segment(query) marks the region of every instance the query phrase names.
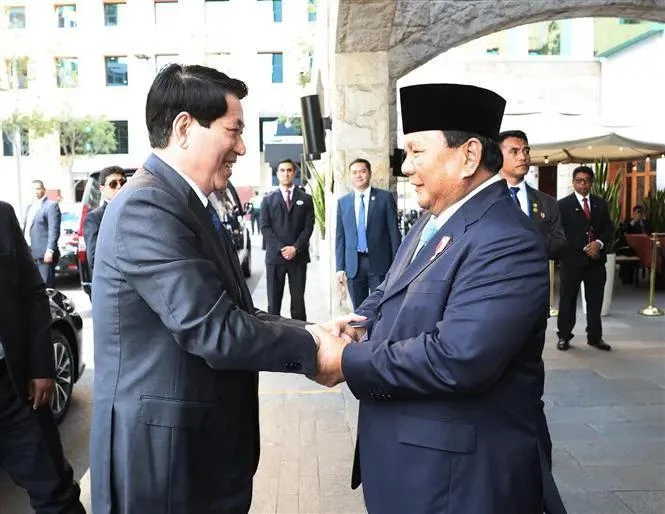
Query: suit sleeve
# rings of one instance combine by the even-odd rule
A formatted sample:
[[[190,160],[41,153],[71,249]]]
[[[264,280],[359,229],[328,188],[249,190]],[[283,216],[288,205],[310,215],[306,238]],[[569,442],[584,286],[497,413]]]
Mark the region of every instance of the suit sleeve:
[[[396,203],[393,195],[389,193],[387,212],[387,220],[392,255],[391,256],[391,262],[393,261],[401,242],[401,234],[399,230]]]
[[[94,212],[89,213],[84,222],[84,237],[86,248],[87,259],[90,267],[90,271],[93,272],[97,241],[101,219],[98,219],[97,213],[93,211]]]
[[[172,334],[175,342],[187,352],[204,359],[212,369],[295,372],[314,375],[316,367],[316,345],[310,334],[301,327],[264,320],[237,307],[225,289],[218,271],[214,264],[199,252],[198,234],[193,229],[194,217],[186,222],[181,219],[183,208],[180,202],[164,191],[145,188],[133,192],[123,203],[118,214],[119,219],[128,220],[115,228],[114,247],[116,251],[115,261],[119,271],[127,282],[150,307]],[[142,219],[159,220],[159,230],[146,231],[143,225],[135,220]]]
[[[61,220],[61,213],[57,203],[53,202],[51,206],[48,209],[48,238],[47,249],[51,250],[55,253],[58,249],[58,241],[60,236]]]
[[[304,204],[307,208],[305,214],[305,226],[296,239],[294,246],[297,248],[298,252],[302,252],[306,251],[309,245],[309,241],[313,232],[315,220],[312,196],[306,195]]]
[[[613,251],[614,241],[614,225],[609,214],[609,209],[606,201],[601,199],[602,209],[600,221],[601,227],[598,228],[598,237],[603,243],[603,248],[606,254]]]
[[[545,322],[548,303],[548,268],[544,247],[541,241],[517,234],[494,239],[476,247],[474,255],[468,256],[457,274],[442,318],[436,325],[414,337],[401,340],[372,340],[347,345],[343,353],[343,370],[348,385],[358,399],[370,398],[370,392],[379,390],[388,394],[395,400],[465,395],[484,391],[501,377],[513,357],[525,345],[525,336]]]
[[[335,241],[336,271],[346,271],[345,260],[345,232],[343,222],[341,198],[337,203],[337,208]]]
[[[16,252],[16,258],[18,269],[18,309],[24,321],[25,332],[29,349],[29,374],[31,378],[55,378],[54,355],[50,335],[50,310],[48,300],[45,291],[45,285],[36,267],[14,212],[10,209],[12,235]]]
[[[550,222],[547,233],[545,235],[550,260],[559,260],[564,253],[567,246],[567,242],[561,221],[561,217],[557,202],[553,199],[548,199],[548,203],[550,212]]]
[[[272,222],[271,209],[269,203],[270,195],[267,195],[262,202],[260,212],[260,226],[261,232],[266,241],[266,246],[270,245],[282,249],[286,244],[277,237],[272,227],[273,221]]]

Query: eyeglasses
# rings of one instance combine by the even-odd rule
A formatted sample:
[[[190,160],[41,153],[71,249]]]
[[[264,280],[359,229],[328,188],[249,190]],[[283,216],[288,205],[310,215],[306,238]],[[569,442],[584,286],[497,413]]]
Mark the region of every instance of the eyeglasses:
[[[120,188],[125,185],[126,181],[126,179],[115,179],[108,182],[107,186],[111,188],[112,189]]]
[[[586,184],[591,184],[592,180],[591,179],[581,178],[575,178],[574,181],[577,184],[581,184],[579,185]]]

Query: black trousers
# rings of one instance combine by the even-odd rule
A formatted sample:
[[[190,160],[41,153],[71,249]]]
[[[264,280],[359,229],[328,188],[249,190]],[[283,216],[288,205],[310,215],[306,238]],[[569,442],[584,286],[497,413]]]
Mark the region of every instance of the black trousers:
[[[561,264],[560,277],[560,295],[559,314],[557,319],[558,337],[567,341],[573,338],[573,331],[576,321],[576,303],[581,283],[585,284],[585,297],[587,308],[587,325],[586,329],[588,342],[599,342],[602,338],[601,311],[604,293],[604,287],[606,279],[606,273],[605,262],[591,262],[584,266],[578,267],[566,265],[565,261]]]
[[[5,470],[16,484],[26,490],[30,498],[31,505],[37,514],[72,514],[86,513],[79,500],[80,489],[73,479],[73,470],[64,457],[58,430],[48,405],[34,411],[30,405],[17,397],[6,370],[4,361],[0,361],[0,469]]]
[[[367,253],[358,253],[358,268],[355,277],[347,279],[349,292],[354,309],[358,308],[362,303],[381,283],[385,278],[385,274],[375,274],[370,272],[370,261]]]
[[[266,274],[268,301],[268,314],[280,315],[286,277],[288,276],[289,288],[291,300],[290,310],[292,319],[306,321],[306,314],[304,298],[306,280],[307,262],[288,262],[283,264],[266,264]]]

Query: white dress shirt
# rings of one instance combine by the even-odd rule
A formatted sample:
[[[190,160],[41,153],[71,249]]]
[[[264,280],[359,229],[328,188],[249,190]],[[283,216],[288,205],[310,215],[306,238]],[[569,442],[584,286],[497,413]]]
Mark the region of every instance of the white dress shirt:
[[[500,175],[496,174],[494,176],[483,183],[460,200],[444,210],[437,216],[431,215],[429,223],[433,217],[435,220],[437,231],[462,207],[462,205],[465,203],[478,193],[489,186],[503,179]],[[414,253],[413,260],[420,250],[422,245],[419,243]]]
[[[590,195],[584,196],[580,194],[576,191],[574,191],[574,193],[582,209],[583,212],[584,210],[584,204],[583,199],[586,198],[589,211],[590,214],[591,212],[591,202]],[[603,246],[604,248],[604,243],[601,239],[596,239],[596,240],[600,245],[602,250]]]
[[[363,194],[363,199],[365,210],[365,229],[367,226],[368,213],[369,207],[369,203],[371,199],[371,185],[366,190],[362,191],[354,190],[354,210],[356,218],[356,224],[359,219],[360,215],[360,195]]]
[[[293,200],[293,194],[295,187],[296,186],[292,186],[288,188],[282,188],[280,185],[280,191],[284,200],[285,203],[287,203],[287,191],[288,191],[290,195],[289,200],[289,204],[292,204]]]

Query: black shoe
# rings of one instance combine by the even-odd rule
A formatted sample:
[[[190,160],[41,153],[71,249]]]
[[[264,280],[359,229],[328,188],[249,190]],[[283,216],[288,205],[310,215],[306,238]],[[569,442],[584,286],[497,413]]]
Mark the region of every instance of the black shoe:
[[[566,351],[570,348],[570,344],[569,341],[563,339],[559,339],[558,343],[557,344],[557,349],[561,351]]]
[[[608,351],[612,350],[610,345],[606,343],[602,340],[602,339],[595,342],[589,341],[587,343],[588,345],[593,346],[601,350]]]

